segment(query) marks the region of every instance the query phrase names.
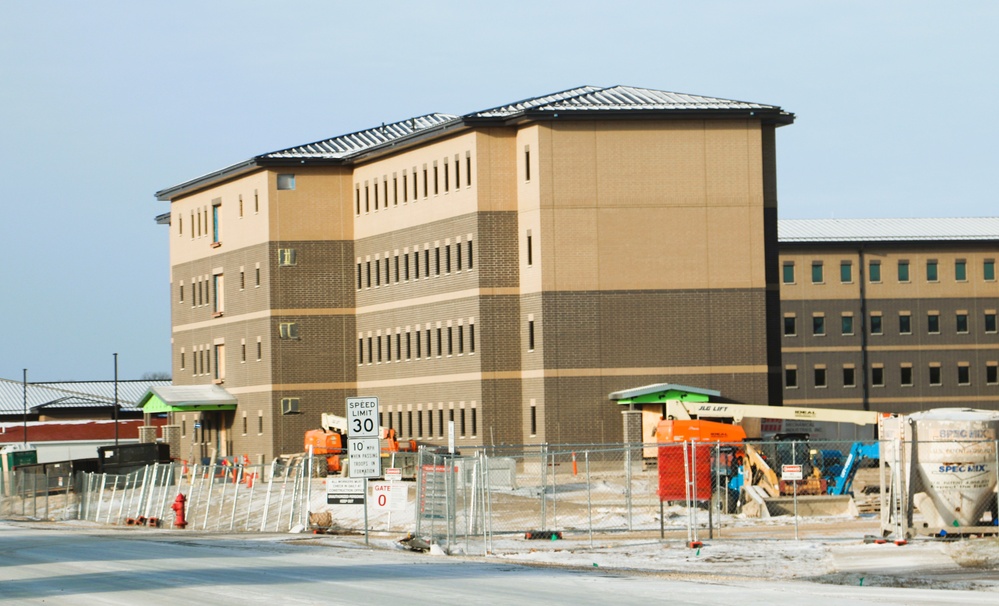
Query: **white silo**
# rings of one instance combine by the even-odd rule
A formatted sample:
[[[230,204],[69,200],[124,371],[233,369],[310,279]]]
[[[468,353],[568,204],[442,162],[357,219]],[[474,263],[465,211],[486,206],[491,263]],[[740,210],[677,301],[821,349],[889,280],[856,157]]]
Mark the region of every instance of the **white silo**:
[[[994,502],[997,482],[997,462],[996,439],[999,434],[999,411],[990,411],[952,408],[948,409],[936,409],[909,415],[907,433],[911,441],[910,462],[912,475],[909,489],[913,504],[923,516],[928,528],[956,532],[961,528],[980,526],[985,513]]]

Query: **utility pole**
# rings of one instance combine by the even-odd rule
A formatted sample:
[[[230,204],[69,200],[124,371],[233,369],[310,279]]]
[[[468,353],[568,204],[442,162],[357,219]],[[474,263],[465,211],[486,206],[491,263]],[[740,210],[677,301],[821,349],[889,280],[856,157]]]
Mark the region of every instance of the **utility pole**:
[[[114,361],[114,411],[115,443],[116,448],[118,447],[119,439],[118,407],[118,353],[113,353]]]
[[[23,440],[25,447],[27,444],[27,438],[28,434],[27,425],[27,371],[26,367],[23,371],[23,384],[22,382],[23,390]]]

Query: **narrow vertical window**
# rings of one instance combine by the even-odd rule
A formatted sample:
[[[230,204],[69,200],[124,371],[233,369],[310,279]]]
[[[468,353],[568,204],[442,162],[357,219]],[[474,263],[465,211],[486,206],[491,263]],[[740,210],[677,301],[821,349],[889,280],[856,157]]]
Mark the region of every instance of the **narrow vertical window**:
[[[464,326],[460,324],[458,326],[458,354],[461,355],[464,353]]]
[[[420,277],[420,266],[419,257],[420,257],[418,249],[413,252],[413,259],[414,279],[418,280]]]
[[[356,208],[356,214],[359,215],[361,214],[361,199],[360,188],[359,186],[355,188]]]
[[[443,170],[444,190],[447,194],[450,190],[450,186],[449,165],[446,159],[443,163]]]
[[[471,239],[467,243],[467,267],[472,270],[473,267],[473,243]]]
[[[528,230],[526,238],[526,248],[527,264],[529,267],[533,265],[533,255],[532,234]]]
[[[407,360],[411,359],[412,355],[412,348],[411,333],[407,329],[406,336],[406,358]]]
[[[531,178],[530,150],[529,147],[525,146],[524,153],[524,163],[525,177],[525,181],[530,182]]]
[[[363,270],[362,263],[358,261],[357,266],[357,289],[359,290],[363,288]]]
[[[462,250],[460,241],[455,243],[456,265],[456,270],[460,272],[462,268]]]
[[[841,283],[852,283],[852,263],[848,261],[842,261],[840,265]]]
[[[394,256],[394,282],[397,283],[400,281],[400,259],[397,253]]]
[[[460,188],[460,166],[457,154],[454,158],[455,189]]]
[[[934,282],[938,281],[938,264],[936,260],[927,261],[926,268],[926,277],[927,281]]]
[[[434,194],[435,196],[439,194],[439,175],[437,162],[433,162],[433,176]]]
[[[470,154],[466,154],[466,186],[471,186],[472,182],[472,166]]]
[[[530,407],[530,435],[535,436],[537,433],[537,409],[536,405],[532,400]]]
[[[409,281],[410,277],[409,254],[408,252],[403,255],[404,281]]]
[[[381,276],[380,263],[380,259],[375,259],[374,264],[375,286],[377,287],[381,285]]]
[[[812,279],[812,284],[820,284],[824,282],[823,269],[823,262],[813,262],[811,267]]]
[[[370,212],[370,192],[369,185],[366,183],[364,187],[365,209],[366,213]]]
[[[869,264],[868,274],[870,283],[881,283],[881,265],[880,261],[871,261]]]
[[[967,281],[967,264],[965,260],[961,259],[955,261],[955,280],[960,281]]]
[[[397,176],[393,175],[393,180],[392,178],[393,186],[393,206],[397,206],[399,202],[398,180]]]
[[[412,170],[412,183],[413,201],[416,201],[418,198],[418,185],[417,168],[414,166]]]
[[[257,190],[254,190],[254,210],[255,214],[259,213],[259,195]]]
[[[403,202],[406,203],[408,202],[408,175],[405,171],[403,174],[402,180]]]
[[[423,186],[424,198],[427,198],[429,195],[429,185],[428,170],[425,164],[423,170]]]
[[[451,248],[449,244],[445,244],[445,273],[451,273]]]
[[[793,262],[785,262],[782,267],[782,280],[784,284],[793,284],[795,280],[795,267]]]
[[[418,327],[415,332],[415,354],[416,352],[415,358],[419,360],[421,357],[421,350],[422,352],[421,343],[421,332]]]
[[[431,330],[428,326],[425,331],[426,343],[426,357],[431,359],[432,355],[432,349]]]
[[[534,351],[535,347],[535,328],[534,319],[528,321],[528,351]]]
[[[436,245],[435,250],[435,276],[439,276],[441,273],[441,260],[440,247]]]
[[[475,335],[475,325],[470,323],[469,328],[469,353],[475,353],[476,346]]]
[[[428,278],[431,272],[430,253],[430,249],[425,247],[424,252],[424,270],[425,268],[424,276]]]
[[[447,355],[452,357],[453,353],[453,327],[448,325],[447,330]]]
[[[401,361],[402,357],[402,350],[401,341],[402,335],[398,331],[395,336],[396,336],[396,361]]]
[[[436,329],[437,347],[437,357],[441,357],[443,354],[442,328],[438,326]]]
[[[372,364],[374,360],[373,350],[374,348],[373,337],[369,336],[367,338],[367,348],[368,352],[367,361],[368,364]]]
[[[994,260],[989,259],[983,262],[983,279],[986,281],[995,281],[996,279],[995,264]]]

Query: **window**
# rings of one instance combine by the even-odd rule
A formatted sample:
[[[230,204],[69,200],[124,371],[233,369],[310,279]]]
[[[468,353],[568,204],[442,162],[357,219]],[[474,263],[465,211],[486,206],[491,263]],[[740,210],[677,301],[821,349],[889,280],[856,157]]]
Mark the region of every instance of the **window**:
[[[448,325],[447,330],[447,355],[452,357],[453,353],[453,327]]]
[[[224,277],[222,273],[212,275],[213,281],[213,298],[212,302],[213,308],[213,315],[217,317],[222,315],[224,311]]]
[[[466,153],[466,186],[470,186],[472,182],[472,164],[471,160],[470,153]]]
[[[219,214],[221,203],[221,199],[216,199],[212,204],[212,224],[213,244],[220,244],[219,237]]]
[[[407,360],[411,359],[412,355],[412,346],[411,333],[407,328],[406,337],[406,358]]]
[[[534,351],[535,347],[535,329],[534,320],[532,319],[528,321],[528,351]]]
[[[179,302],[182,303],[184,302],[184,285],[182,281],[179,285]]]
[[[245,290],[245,272],[241,267],[240,272],[240,290]]]
[[[244,339],[242,340],[241,341],[241,363],[245,363],[246,361],[246,348],[245,339]]]
[[[418,327],[415,332],[415,345],[416,359],[421,359],[421,332]]]
[[[929,312],[927,315],[927,329],[928,333],[933,334],[939,334],[940,330],[939,319],[939,312]]]
[[[903,365],[900,369],[900,385],[905,386],[913,386],[913,376],[912,369],[911,365]]]
[[[475,332],[475,325],[470,323],[469,328],[469,352],[474,354],[476,349]]]
[[[911,315],[907,312],[902,312],[899,316],[899,334],[911,334]]]
[[[300,398],[281,398],[281,410],[283,415],[298,414],[300,406]]]
[[[247,433],[248,423],[247,418],[245,410],[242,414],[242,435],[246,435]]]
[[[375,286],[377,287],[381,285],[381,270],[380,259],[376,258],[374,262],[374,266]]]
[[[929,384],[932,386],[939,386],[942,384],[941,371],[941,366],[937,363],[931,363],[929,370]]]
[[[464,326],[460,324],[458,326],[458,355],[464,354]]]
[[[825,319],[824,315],[813,315],[812,322],[813,320],[813,326],[812,330],[813,336],[821,336],[825,335],[825,325],[824,321]]]
[[[277,190],[295,190],[296,186],[295,174],[277,174]]]
[[[958,379],[958,385],[971,385],[971,377],[970,365],[964,362],[960,362],[957,369]]]
[[[967,281],[967,265],[966,260],[960,259],[955,261],[955,280],[960,281]]]
[[[443,354],[442,330],[440,326],[436,327],[437,351],[437,357],[441,357]]]
[[[530,435],[535,436],[537,433],[537,408],[535,403],[532,399],[530,407]]]
[[[848,313],[844,313],[841,318],[841,329],[842,335],[847,336],[854,334],[854,320],[853,315]]]
[[[818,284],[823,283],[823,266],[822,262],[813,262],[811,267],[812,273],[811,279],[813,284]]]
[[[376,353],[377,351],[376,359],[376,363],[382,363],[382,335],[377,335],[375,340],[376,346]]]
[[[852,366],[844,366],[842,370],[843,384],[844,387],[855,387],[855,368]]]
[[[404,171],[402,177],[402,182],[403,202],[408,203],[409,196],[408,183],[408,175],[406,171]]]
[[[257,190],[254,190],[254,210],[255,214],[259,213],[259,195]]]
[[[796,336],[796,318],[794,315],[784,316],[784,336]]]
[[[401,333],[396,332],[396,361],[401,361],[402,357],[401,337]]]
[[[397,283],[400,281],[400,259],[398,254],[394,254],[394,282]]]
[[[370,288],[372,286],[371,269],[371,264],[370,260],[365,262],[366,286],[366,288]]]
[[[414,279],[420,279],[420,257],[418,249],[414,249],[413,258]]]
[[[259,287],[261,284],[261,274],[259,264],[255,267],[255,287]]]
[[[283,322],[279,324],[279,337],[282,339],[299,339],[299,334],[298,323],[292,322]]]
[[[842,283],[852,283],[852,263],[849,261],[841,261],[840,266],[840,279]]]
[[[870,320],[870,334],[875,335],[879,335],[883,334],[883,328],[882,317],[879,312],[872,312]]]
[[[357,264],[357,289],[359,290],[363,288],[363,265],[360,261]]]
[[[871,370],[871,382],[873,386],[883,387],[885,383],[884,382],[884,372],[883,365],[878,364],[873,366]]]
[[[435,196],[439,194],[439,174],[437,162],[435,161],[433,164],[433,176],[434,192]]]
[[[214,357],[214,379],[218,382],[223,382],[225,378],[225,344],[216,344],[213,349]]]
[[[374,361],[374,344],[372,336],[367,336],[367,349],[368,353],[367,358],[367,363],[371,365]]]
[[[986,384],[992,385],[999,384],[999,363],[992,361],[986,363]]]
[[[260,337],[257,338],[256,347],[256,360],[261,362],[262,358],[262,342],[260,338]]]
[[[432,355],[431,329],[428,326],[425,331],[426,351],[426,357],[429,359]]]
[[[533,256],[532,235],[530,230],[528,230],[526,238],[526,250],[527,264],[529,267],[533,265]]]
[[[422,173],[423,171],[423,186],[424,198],[427,198],[429,194],[429,189],[428,170],[426,165],[424,163]]]
[[[908,261],[903,260],[898,262],[897,276],[899,282],[909,282],[910,280],[909,265]]]
[[[869,264],[869,281],[873,283],[881,283],[881,265],[880,261],[871,261]]]
[[[360,188],[358,185],[355,190],[355,196],[356,214],[360,216],[361,210],[361,203]]]
[[[377,179],[373,180],[374,202],[374,210],[377,212],[379,209],[379,187]]]
[[[434,256],[435,260],[435,276],[439,276],[441,273],[441,261],[440,246],[435,246],[435,252]]]
[[[180,370],[185,370],[186,368],[186,354],[184,350],[185,349],[181,349],[180,356]]]
[[[470,239],[467,243],[467,267],[472,270],[473,267],[473,244]]]
[[[995,261],[990,259],[983,262],[983,277],[985,281],[996,281]]]
[[[995,311],[986,311],[984,315],[984,328],[986,333],[997,333],[997,315]]]
[[[456,266],[456,270],[460,272],[462,268],[462,250],[460,241],[455,243]]]
[[[936,260],[927,261],[926,268],[926,277],[927,281],[934,282],[938,281],[938,264]]]
[[[827,386],[826,381],[826,368],[823,366],[816,366],[814,369],[814,383],[816,388],[824,388]]]
[[[450,188],[449,164],[446,159],[443,163],[443,172],[444,190],[447,194],[450,190]]]
[[[789,389],[796,388],[798,387],[797,378],[797,369],[794,367],[785,367],[785,387]]]
[[[241,219],[244,215],[244,209],[243,198],[241,194],[238,197],[239,218],[240,217]]]
[[[430,258],[430,251],[429,247],[424,249],[424,276],[428,279],[430,276],[431,269]]]
[[[956,315],[956,332],[965,334],[969,332],[968,317],[967,312],[958,312]]]
[[[530,150],[528,146],[525,146],[524,153],[525,181],[530,182],[531,178]]]
[[[297,256],[296,253],[296,249],[285,248],[283,249],[278,249],[278,262],[279,266],[292,266],[296,265]]]
[[[783,271],[782,278],[783,283],[788,284],[793,284],[795,276],[794,275],[794,263],[784,263],[782,267]]]

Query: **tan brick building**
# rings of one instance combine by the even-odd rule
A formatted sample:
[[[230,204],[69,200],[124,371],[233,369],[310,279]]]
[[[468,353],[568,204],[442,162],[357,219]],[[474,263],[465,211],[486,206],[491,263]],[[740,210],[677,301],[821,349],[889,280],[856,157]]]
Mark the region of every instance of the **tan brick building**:
[[[905,413],[941,407],[999,408],[999,335],[996,330],[999,295],[995,265],[999,252],[999,218],[939,218],[919,219],[780,220],[782,331],[785,405],[822,406]]]
[[[458,445],[618,441],[623,433],[620,411],[606,399],[613,390],[666,381],[715,389],[734,401],[779,403],[781,392],[775,129],[794,120],[778,107],[628,87],[583,87],[460,116],[431,114],[260,156],[156,193],[169,203],[172,323],[174,385],[218,383],[239,399],[236,409],[172,419],[181,426],[186,449],[266,458],[301,449],[303,431],[318,425],[320,412],[343,414],[345,396],[380,396],[383,424],[426,444],[446,444],[446,424],[454,420]]]

